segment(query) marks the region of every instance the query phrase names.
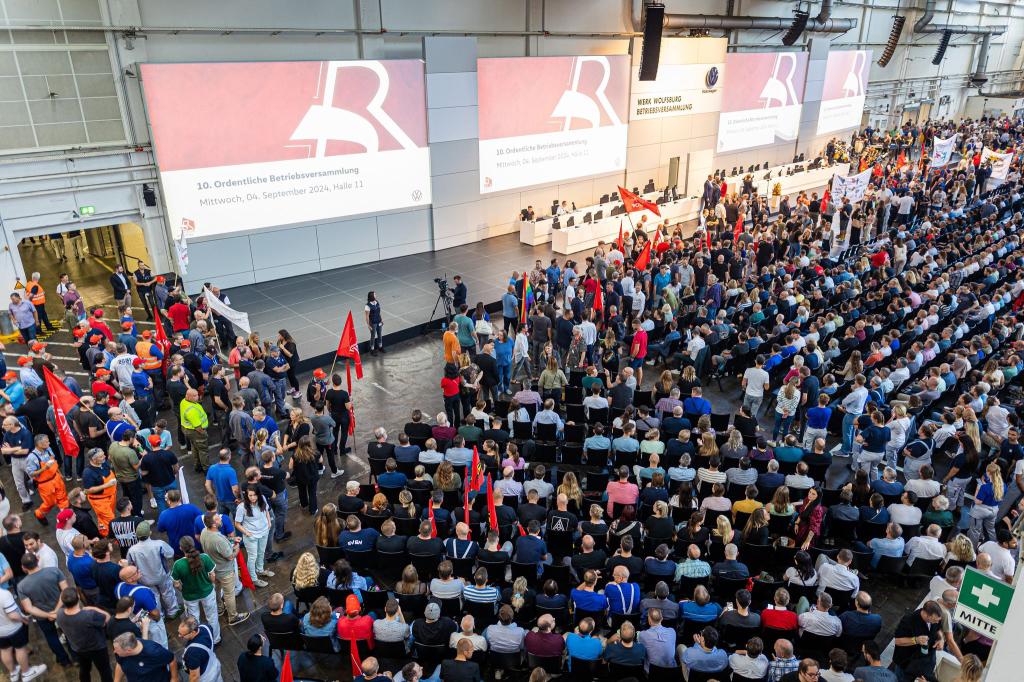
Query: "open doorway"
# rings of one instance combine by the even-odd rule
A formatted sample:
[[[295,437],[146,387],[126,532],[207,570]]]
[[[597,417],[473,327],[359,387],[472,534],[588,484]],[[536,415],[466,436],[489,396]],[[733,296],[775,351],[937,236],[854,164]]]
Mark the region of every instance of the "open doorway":
[[[36,272],[40,273],[40,283],[46,296],[45,307],[49,319],[56,325],[64,318],[64,306],[56,291],[61,275],[65,273],[76,286],[86,306],[111,305],[114,301],[110,278],[118,264],[122,264],[129,275],[138,268],[140,262],[150,265],[151,261],[141,227],[133,222],[92,228],[56,231],[46,235],[22,238],[17,245],[26,278]]]

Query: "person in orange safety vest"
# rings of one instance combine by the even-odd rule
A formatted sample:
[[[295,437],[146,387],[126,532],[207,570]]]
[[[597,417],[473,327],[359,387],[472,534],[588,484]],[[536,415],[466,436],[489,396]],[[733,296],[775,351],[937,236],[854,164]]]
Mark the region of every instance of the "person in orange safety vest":
[[[33,272],[29,281],[26,286],[26,297],[35,307],[39,318],[40,330],[44,323],[49,331],[54,331],[55,328],[48,318],[45,306],[46,299],[44,290],[39,282],[40,276],[39,272]]]
[[[89,459],[82,478],[84,488],[91,506],[96,515],[98,528],[101,536],[106,537],[110,534],[109,524],[116,516],[117,484],[116,478],[107,460],[107,456],[101,448],[93,448],[86,455]]]
[[[37,519],[44,525],[48,525],[47,515],[55,506],[62,510],[67,509],[69,504],[64,482],[60,474],[58,463],[54,454],[50,447],[49,437],[44,434],[38,434],[34,440],[35,448],[27,455],[25,466],[26,472],[35,483],[42,501],[38,509],[34,512]]]

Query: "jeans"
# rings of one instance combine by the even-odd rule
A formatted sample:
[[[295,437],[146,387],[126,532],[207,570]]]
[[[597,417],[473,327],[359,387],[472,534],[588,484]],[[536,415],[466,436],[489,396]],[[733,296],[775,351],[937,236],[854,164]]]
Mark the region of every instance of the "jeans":
[[[780,433],[784,436],[788,434],[794,418],[794,415],[784,416],[782,413],[775,411],[775,422],[772,434],[772,440],[777,440]]]
[[[854,415],[849,413],[845,413],[842,422],[842,444],[841,448],[842,452],[847,454],[851,453],[852,449],[856,420],[859,415]]]
[[[751,417],[756,418],[764,399],[764,395],[758,396],[753,396],[747,393],[744,393],[742,405],[747,410]]]
[[[58,662],[63,665],[64,664],[70,663],[71,659],[62,643],[61,643],[57,628],[54,622],[40,619],[36,621],[46,640],[48,645],[53,652]]]
[[[383,347],[382,335],[383,323],[374,323],[370,324],[370,349],[382,349]]]
[[[258,579],[258,573],[263,571],[266,548],[269,536],[269,534],[261,537],[254,537],[250,535],[243,536],[243,543],[246,551],[247,567],[251,576],[254,581]]]
[[[283,539],[288,505],[288,491],[286,487],[282,492],[278,493],[270,502],[271,507],[274,515],[274,539],[279,542]]]
[[[202,622],[200,616],[200,607],[201,607],[207,623],[211,630],[214,638],[215,643],[221,640],[221,630],[218,616],[216,598],[216,589],[211,589],[210,593],[204,598],[197,600],[185,600],[185,609],[188,615],[194,617],[198,622]]]
[[[284,377],[280,379],[273,379],[274,391],[274,395],[273,396],[277,412],[282,415],[287,414],[286,409],[285,397],[287,381]]]
[[[37,330],[35,324],[32,324],[26,327],[18,329],[23,339],[27,343],[36,339]]]
[[[511,380],[511,365],[504,365],[498,364],[497,369],[499,377],[499,381],[498,388],[499,392],[505,393],[509,392]]]
[[[164,497],[165,493],[170,490],[179,490],[179,485],[177,480],[176,480],[166,486],[152,486],[152,493],[157,505],[157,516],[167,508],[166,501]]]

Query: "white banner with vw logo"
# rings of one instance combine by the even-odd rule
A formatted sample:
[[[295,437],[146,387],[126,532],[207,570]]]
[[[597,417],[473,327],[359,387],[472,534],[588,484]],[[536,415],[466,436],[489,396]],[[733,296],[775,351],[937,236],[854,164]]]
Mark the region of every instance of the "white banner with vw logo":
[[[981,158],[981,164],[991,163],[992,173],[989,180],[1005,180],[1008,174],[1010,165],[1013,155],[1012,153],[1001,153],[986,147],[982,149]]]
[[[935,138],[933,141],[933,152],[931,158],[931,168],[940,168],[945,166],[950,162],[954,150],[958,135],[954,134],[949,138],[943,139]]]
[[[659,67],[657,79],[653,81],[638,81],[638,69],[634,68],[634,75],[630,95],[630,120],[642,120],[718,112],[721,108],[722,96],[721,80],[724,64],[666,64],[662,62]]]
[[[836,175],[833,180],[831,192],[832,201],[838,205],[843,197],[847,198],[854,203],[863,200],[872,175],[871,168],[865,171],[856,175],[846,176]]]

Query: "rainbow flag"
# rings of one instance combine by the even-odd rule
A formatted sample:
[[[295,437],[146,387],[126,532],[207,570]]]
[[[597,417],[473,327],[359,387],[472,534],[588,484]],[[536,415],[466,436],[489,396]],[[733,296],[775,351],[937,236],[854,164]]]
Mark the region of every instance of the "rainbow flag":
[[[522,298],[522,302],[521,323],[525,324],[527,321],[527,315],[529,307],[534,304],[535,300],[532,288],[530,284],[528,276],[524,276],[524,290]]]

